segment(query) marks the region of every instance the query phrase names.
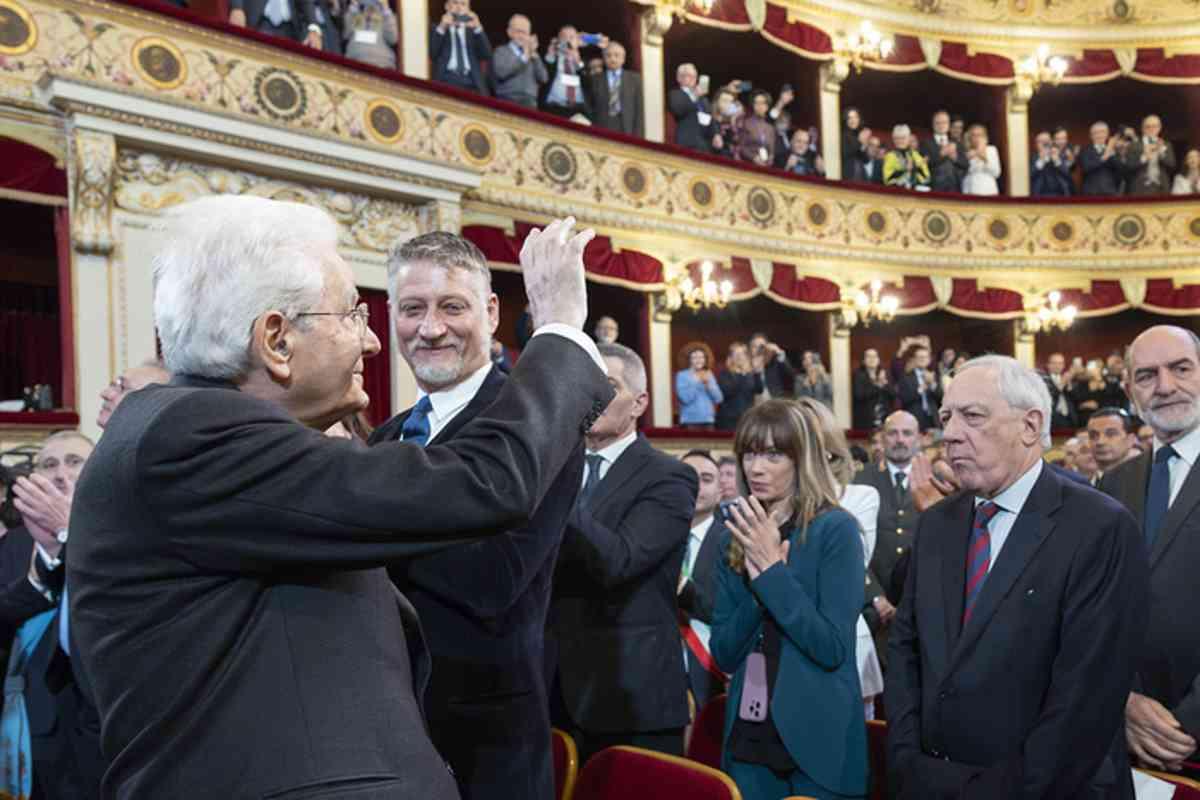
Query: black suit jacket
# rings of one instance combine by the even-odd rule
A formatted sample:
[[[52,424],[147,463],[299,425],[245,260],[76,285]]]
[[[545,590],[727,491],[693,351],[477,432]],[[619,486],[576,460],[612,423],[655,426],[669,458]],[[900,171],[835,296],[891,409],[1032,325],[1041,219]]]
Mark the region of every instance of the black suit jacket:
[[[482,94],[488,94],[482,64],[492,59],[492,48],[485,33],[466,29],[465,34],[470,70],[469,81],[474,84],[476,91]],[[429,53],[433,66],[432,78],[436,81],[459,85],[460,79],[456,78],[452,79],[449,72],[449,63],[454,49],[449,28],[444,34],[439,32],[436,24],[430,30]]]
[[[1200,562],[1200,471],[1193,467],[1163,521],[1150,554],[1149,620],[1139,662],[1136,690],[1156,699],[1171,711],[1191,736],[1200,736],[1200,649],[1195,632],[1188,622],[1200,601],[1200,584],[1196,579],[1196,564]],[[1147,452],[1138,458],[1120,465],[1103,476],[1099,488],[1124,504],[1138,521],[1143,521],[1153,455]]]
[[[687,617],[711,625],[716,598],[716,575],[721,552],[720,543],[729,532],[721,520],[715,518],[707,533],[694,561],[690,578],[686,581],[678,596],[678,605]],[[701,708],[711,699],[726,690],[725,683],[712,674],[688,649],[687,653],[688,677],[697,708]]]
[[[855,369],[852,378],[853,404],[852,427],[861,431],[868,431],[873,429],[889,414],[894,402],[894,395],[890,383],[883,388],[877,385],[865,367],[861,366]]]
[[[695,470],[654,448],[641,436],[611,466],[584,509],[578,503],[571,516],[559,556],[548,628],[556,646],[557,672],[566,709],[574,723],[585,732],[595,734],[638,732],[684,727],[689,722],[676,593],[698,487]]]
[[[308,798],[322,794],[366,800],[457,797],[455,784],[429,740],[418,703],[428,679],[429,661],[415,612],[392,584],[381,565],[479,539],[527,522],[613,393],[604,375],[582,349],[558,335],[533,338],[496,402],[441,448],[384,443],[373,448],[304,428],[277,405],[250,397],[225,384],[185,377],[132,394],[122,403],[80,477],[75,496],[67,564],[73,635],[102,720],[104,754],[111,760],[102,796],[120,798]]]
[[[954,159],[946,158],[941,155],[941,146],[937,144],[935,139],[931,136],[921,140],[918,147],[919,152],[928,162],[931,179],[931,188],[935,191],[957,193],[962,192],[962,184],[969,167],[966,150],[959,144],[956,149],[957,153]]]
[[[671,90],[668,96],[668,107],[676,122],[675,144],[703,152],[710,152],[713,136],[719,131],[716,122],[711,116],[711,111],[708,100],[702,96],[694,101],[681,89],[677,88]],[[709,125],[701,125],[699,117],[701,113],[710,114]]]
[[[293,14],[291,25],[298,39],[302,39],[306,32],[308,24],[316,24],[317,20],[315,11],[314,0],[290,0]],[[246,26],[251,29],[257,30],[263,20],[264,13],[269,0],[230,0],[229,5],[230,10],[243,10],[246,17]]]
[[[1069,428],[1074,428],[1078,426],[1078,418],[1074,399],[1071,394],[1069,385],[1060,391],[1048,373],[1043,373],[1042,377],[1051,398],[1052,418],[1052,429]],[[1062,414],[1059,409],[1059,401],[1064,395],[1066,399],[1067,414]]]
[[[619,115],[613,116],[608,115],[609,93],[609,83],[607,70],[598,75],[589,77],[589,89],[588,97],[592,104],[591,116],[597,126],[644,138],[643,95],[641,74],[623,68],[621,75],[621,80],[618,88],[621,108]]]
[[[1133,792],[1124,736],[1124,709],[1146,620],[1147,565],[1136,524],[1124,507],[1088,487],[1066,480],[1044,467],[985,581],[969,625],[961,628],[968,538],[975,502],[970,492],[952,496],[924,512],[917,532],[906,589],[891,632],[885,702],[888,713],[888,765],[904,799],[1132,799]]]
[[[899,403],[902,409],[912,414],[918,421],[922,431],[930,427],[939,427],[938,416],[941,399],[941,385],[934,370],[925,370],[925,390],[927,411],[923,408],[916,374],[912,371],[905,372],[898,382]]]
[[[874,603],[875,598],[882,596],[891,600],[891,588],[895,583],[893,576],[901,562],[907,558],[920,517],[914,506],[911,492],[905,492],[903,503],[899,498],[887,463],[881,466],[871,463],[855,476],[852,483],[874,487],[881,498],[877,519],[876,542],[866,577],[863,614],[872,632],[878,632],[880,621]]]
[[[772,398],[789,398],[793,396],[797,372],[790,364],[785,356],[777,356],[765,365],[761,375],[762,382]]]
[[[578,445],[529,524],[468,545],[401,562],[388,570],[398,588],[412,603],[420,616],[434,667],[425,705],[433,741],[455,772],[464,800],[509,796],[541,800],[553,800],[554,780],[547,695],[544,679],[544,630],[555,560],[566,522],[583,479],[583,444]],[[466,424],[496,401],[505,382],[505,375],[494,365],[472,401],[429,443],[434,446],[451,442]],[[371,444],[399,440],[410,409],[374,431]]]
[[[1082,148],[1079,159],[1083,176],[1081,191],[1082,195],[1107,196],[1120,194],[1123,177],[1123,167],[1119,154],[1114,154],[1107,159],[1103,159],[1100,153],[1097,153],[1093,145],[1089,144]]]

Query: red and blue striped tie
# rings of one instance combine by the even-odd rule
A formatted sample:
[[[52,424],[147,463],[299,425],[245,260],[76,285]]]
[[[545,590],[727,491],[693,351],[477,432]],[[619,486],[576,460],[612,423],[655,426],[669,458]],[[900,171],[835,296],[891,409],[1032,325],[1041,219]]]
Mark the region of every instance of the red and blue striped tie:
[[[981,591],[988,573],[991,555],[990,548],[990,534],[987,526],[1000,508],[994,502],[986,501],[976,506],[968,547],[966,565],[965,600],[963,618],[963,628],[968,624],[976,601]]]

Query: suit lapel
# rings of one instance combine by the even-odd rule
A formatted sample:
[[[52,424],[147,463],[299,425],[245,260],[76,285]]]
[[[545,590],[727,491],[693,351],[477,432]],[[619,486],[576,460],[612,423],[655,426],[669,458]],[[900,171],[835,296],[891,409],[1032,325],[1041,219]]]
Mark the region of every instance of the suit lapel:
[[[1052,515],[1061,504],[1061,486],[1053,471],[1043,467],[1043,471],[1015,522],[999,555],[995,560],[975,604],[971,619],[955,646],[953,659],[957,662],[980,636],[1013,586],[1023,573],[1034,555],[1056,526]],[[965,584],[960,584],[960,595],[964,590]]]
[[[1149,481],[1153,455],[1152,451],[1142,454],[1130,468],[1126,479],[1130,482],[1129,489],[1126,493],[1128,501],[1128,507],[1141,527],[1144,520],[1146,495],[1149,487]]]
[[[591,509],[598,509],[623,485],[631,479],[640,469],[649,456],[649,446],[640,434],[634,443],[629,446],[609,469],[595,490],[591,499],[588,504]]]
[[[493,403],[501,390],[505,379],[503,375],[494,365],[488,373],[475,395],[469,402],[428,444],[433,445],[438,445],[450,440],[468,423],[482,411]]]
[[[1150,558],[1151,568],[1162,557],[1181,530],[1185,522],[1200,500],[1200,470],[1193,465],[1161,525],[1161,529],[1158,534]],[[1140,496],[1145,497],[1144,490]]]
[[[973,496],[969,493],[964,493],[951,503],[944,503],[931,509],[941,518],[931,526],[929,521],[925,523],[926,530],[937,530],[940,543],[936,550],[941,560],[940,568],[944,619],[945,641],[944,663],[948,663],[956,642],[960,638],[965,588],[966,558],[973,506]]]

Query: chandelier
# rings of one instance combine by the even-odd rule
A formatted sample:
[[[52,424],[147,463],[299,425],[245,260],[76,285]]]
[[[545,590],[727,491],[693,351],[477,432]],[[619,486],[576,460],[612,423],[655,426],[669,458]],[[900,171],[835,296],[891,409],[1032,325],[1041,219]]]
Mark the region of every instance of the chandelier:
[[[858,29],[842,36],[841,41],[834,44],[838,54],[850,62],[857,73],[861,72],[866,61],[879,61],[886,60],[894,50],[894,39],[890,36],[886,36],[876,29],[869,20],[863,20]]]
[[[1041,84],[1048,84],[1056,86],[1060,83],[1068,68],[1068,63],[1066,59],[1060,56],[1050,56],[1048,45],[1041,43],[1034,54],[1014,64],[1014,68],[1017,80],[1027,83],[1032,91],[1036,91]]]
[[[1062,298],[1061,294],[1058,290],[1049,292],[1044,303],[1035,303],[1026,307],[1023,321],[1026,332],[1030,333],[1049,332],[1056,329],[1065,331],[1072,325],[1079,311],[1074,305],[1060,306]]]
[[[680,270],[666,280],[666,286],[661,305],[665,310],[673,312],[686,305],[694,311],[709,307],[724,308],[731,299],[733,292],[733,283],[729,280],[716,281],[712,277],[715,268],[711,262],[705,261],[700,264],[700,281],[698,285],[686,269]]]
[[[851,328],[860,323],[866,328],[874,321],[885,323],[893,320],[900,305],[899,300],[895,295],[882,295],[882,281],[875,279],[869,285],[870,293],[860,290],[852,298],[844,299],[839,322],[842,327]]]

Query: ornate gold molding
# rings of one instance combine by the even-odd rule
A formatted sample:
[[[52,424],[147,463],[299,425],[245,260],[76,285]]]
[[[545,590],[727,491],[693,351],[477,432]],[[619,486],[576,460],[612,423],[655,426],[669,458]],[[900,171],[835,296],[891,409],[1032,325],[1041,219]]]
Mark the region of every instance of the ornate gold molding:
[[[111,224],[113,181],[117,149],[113,135],[77,129],[71,139],[74,157],[72,167],[73,201],[71,210],[72,236],[75,247],[79,252],[101,255],[111,254],[114,245]]]

